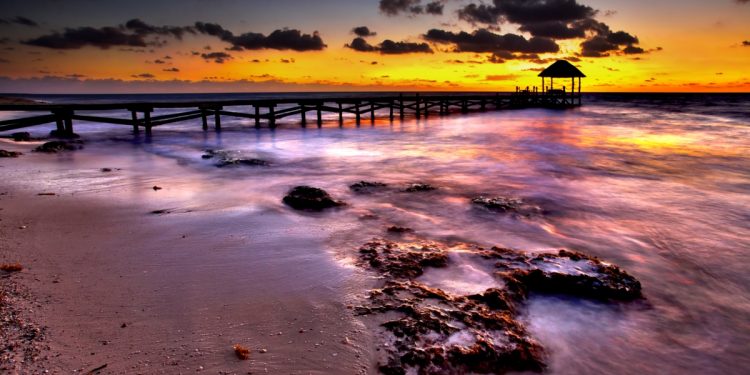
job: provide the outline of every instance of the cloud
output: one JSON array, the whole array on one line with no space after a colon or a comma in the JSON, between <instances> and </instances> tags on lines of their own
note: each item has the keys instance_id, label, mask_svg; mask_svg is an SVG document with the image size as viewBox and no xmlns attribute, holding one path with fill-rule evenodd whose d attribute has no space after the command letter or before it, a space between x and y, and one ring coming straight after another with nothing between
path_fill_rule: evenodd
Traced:
<instances>
[{"instance_id":1,"label":"cloud","mask_svg":"<svg viewBox=\"0 0 750 375\"><path fill-rule=\"evenodd\" d=\"M553 40L572 39L586 39L581 45L580 55L588 57L601 57L608 56L612 53L624 54L647 53L640 47L636 46L639 42L637 37L625 31L619 31L613 32L608 25L595 19L598 13L594 8L580 3L576 0L495 0L490 4L479 4L471 3L458 10L459 18L472 24L483 24L490 28L498 28L501 23L508 23L517 24L520 31L529 33L533 37L549 38Z\"/></svg>"},{"instance_id":2,"label":"cloud","mask_svg":"<svg viewBox=\"0 0 750 375\"><path fill-rule=\"evenodd\" d=\"M203 53L200 55L204 60L211 61L211 60L216 63L222 64L226 61L230 60L233 58L230 54L223 52L212 52L210 53Z\"/></svg>"},{"instance_id":3,"label":"cloud","mask_svg":"<svg viewBox=\"0 0 750 375\"><path fill-rule=\"evenodd\" d=\"M155 64L163 64L167 63L165 61L160 59L157 59L152 62Z\"/></svg>"},{"instance_id":4,"label":"cloud","mask_svg":"<svg viewBox=\"0 0 750 375\"><path fill-rule=\"evenodd\" d=\"M146 47L147 43L143 35L131 34L124 33L121 29L113 27L104 27L100 28L86 27L78 28L67 28L61 33L57 32L21 42L28 45L56 49L78 49L88 45L93 46L103 49L108 49L114 46Z\"/></svg>"},{"instance_id":5,"label":"cloud","mask_svg":"<svg viewBox=\"0 0 750 375\"><path fill-rule=\"evenodd\" d=\"M742 46L746 47L750 47L750 40L746 40L742 42Z\"/></svg>"},{"instance_id":6,"label":"cloud","mask_svg":"<svg viewBox=\"0 0 750 375\"><path fill-rule=\"evenodd\" d=\"M152 74L148 73L140 73L142 74L137 74L131 75L132 78L141 79L153 79L156 77Z\"/></svg>"},{"instance_id":7,"label":"cloud","mask_svg":"<svg viewBox=\"0 0 750 375\"><path fill-rule=\"evenodd\" d=\"M180 72L180 70L178 68L174 67L170 68L163 69L163 71L168 72Z\"/></svg>"},{"instance_id":8,"label":"cloud","mask_svg":"<svg viewBox=\"0 0 750 375\"><path fill-rule=\"evenodd\" d=\"M426 40L437 43L446 44L452 44L454 48L454 52L487 52L496 53L501 51L527 53L553 53L557 52L561 49L552 39L540 37L533 37L529 39L517 34L497 34L487 29L479 29L470 34L464 31L458 32L454 32L438 29L431 29L423 36Z\"/></svg>"},{"instance_id":9,"label":"cloud","mask_svg":"<svg viewBox=\"0 0 750 375\"><path fill-rule=\"evenodd\" d=\"M351 43L344 46L360 52L378 52L382 54L398 54L421 53L433 53L433 51L427 43L418 43L402 41L398 41L398 42L387 39L383 41L378 45L370 45L367 41L360 37L358 37L353 39Z\"/></svg>"},{"instance_id":10,"label":"cloud","mask_svg":"<svg viewBox=\"0 0 750 375\"><path fill-rule=\"evenodd\" d=\"M511 74L505 74L503 75L487 75L485 78L486 81L498 81L515 80L517 77L517 75Z\"/></svg>"},{"instance_id":11,"label":"cloud","mask_svg":"<svg viewBox=\"0 0 750 375\"><path fill-rule=\"evenodd\" d=\"M256 50L265 49L307 51L323 50L326 46L319 35L317 31L312 34L304 34L295 29L283 29L275 30L267 36L260 33L247 32L243 34L237 35L217 24L211 23L196 22L195 27L196 31L203 34L214 36L232 45L231 49L236 50Z\"/></svg>"},{"instance_id":12,"label":"cloud","mask_svg":"<svg viewBox=\"0 0 750 375\"><path fill-rule=\"evenodd\" d=\"M372 31L366 26L358 26L360 27L355 27L350 31L359 37L368 37L377 35L377 33Z\"/></svg>"},{"instance_id":13,"label":"cloud","mask_svg":"<svg viewBox=\"0 0 750 375\"><path fill-rule=\"evenodd\" d=\"M122 26L123 28L134 32L135 34L144 36L149 35L170 35L178 39L181 39L185 33L190 33L195 34L195 28L188 26L184 27L172 26L156 26L148 24L139 19L131 19Z\"/></svg>"},{"instance_id":14,"label":"cloud","mask_svg":"<svg viewBox=\"0 0 750 375\"><path fill-rule=\"evenodd\" d=\"M31 27L39 27L38 23L28 18L20 16L16 16L16 17L8 19L0 19L0 24L16 24Z\"/></svg>"},{"instance_id":15,"label":"cloud","mask_svg":"<svg viewBox=\"0 0 750 375\"><path fill-rule=\"evenodd\" d=\"M381 12L389 16L395 16L401 14L414 15L423 14L442 15L444 7L443 0L432 1L422 6L422 0L380 0L379 4L379 8Z\"/></svg>"}]
</instances>

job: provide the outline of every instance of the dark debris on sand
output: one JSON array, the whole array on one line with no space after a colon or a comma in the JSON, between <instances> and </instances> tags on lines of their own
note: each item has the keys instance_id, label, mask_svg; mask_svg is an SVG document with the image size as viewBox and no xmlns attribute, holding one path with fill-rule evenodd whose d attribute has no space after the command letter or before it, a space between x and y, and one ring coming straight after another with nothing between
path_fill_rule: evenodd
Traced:
<instances>
[{"instance_id":1,"label":"dark debris on sand","mask_svg":"<svg viewBox=\"0 0 750 375\"><path fill-rule=\"evenodd\" d=\"M78 150L83 148L83 142L79 140L74 140L70 141L53 141L47 142L37 147L34 151L38 152L47 153L56 153L66 151L73 151Z\"/></svg>"},{"instance_id":2,"label":"dark debris on sand","mask_svg":"<svg viewBox=\"0 0 750 375\"><path fill-rule=\"evenodd\" d=\"M307 186L296 186L288 192L286 196L283 199L283 203L297 210L320 211L326 209L345 205L344 202L335 200L325 191L318 188Z\"/></svg>"},{"instance_id":3,"label":"dark debris on sand","mask_svg":"<svg viewBox=\"0 0 750 375\"><path fill-rule=\"evenodd\" d=\"M632 300L640 297L640 283L619 268L584 254L565 250L537 255L495 247L487 249L471 244L449 245L432 241L395 242L381 239L374 239L359 248L360 265L374 270L385 278L383 287L370 291L368 304L355 308L359 315L396 314L397 318L388 318L382 325L393 344L385 346L386 360L378 365L383 374L424 374L503 373L515 371L541 372L545 367L545 351L529 334L525 327L518 319L518 305L523 303L530 292L564 294L601 300ZM507 286L503 289L489 288L482 293L470 295L454 295L439 289L430 287L416 280L429 267L439 268L452 266L448 254L455 248L472 253L478 261L495 262L495 276Z\"/></svg>"},{"instance_id":4,"label":"dark debris on sand","mask_svg":"<svg viewBox=\"0 0 750 375\"><path fill-rule=\"evenodd\" d=\"M32 140L31 135L29 132L16 132L11 134L10 133L10 138L14 140L16 142L27 142Z\"/></svg>"},{"instance_id":5,"label":"dark debris on sand","mask_svg":"<svg viewBox=\"0 0 750 375\"><path fill-rule=\"evenodd\" d=\"M236 152L221 150L206 150L205 153L201 157L204 159L217 159L215 164L217 167L240 166L271 166L268 161L256 158L246 158L235 156Z\"/></svg>"},{"instance_id":6,"label":"dark debris on sand","mask_svg":"<svg viewBox=\"0 0 750 375\"><path fill-rule=\"evenodd\" d=\"M12 271L0 271L0 373L18 374L25 373L42 373L44 369L44 363L49 352L49 346L46 342L46 327L39 326L33 319L32 297L29 292L9 276Z\"/></svg>"}]
</instances>

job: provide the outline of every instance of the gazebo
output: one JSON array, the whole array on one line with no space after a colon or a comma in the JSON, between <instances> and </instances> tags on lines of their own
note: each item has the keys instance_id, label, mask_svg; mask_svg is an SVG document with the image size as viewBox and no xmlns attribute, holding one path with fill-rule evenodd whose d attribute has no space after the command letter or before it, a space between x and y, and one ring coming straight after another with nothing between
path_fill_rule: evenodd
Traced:
<instances>
[{"instance_id":1,"label":"gazebo","mask_svg":"<svg viewBox=\"0 0 750 375\"><path fill-rule=\"evenodd\" d=\"M577 96L579 106L581 103L581 78L586 76L577 68L567 61L563 60L558 60L543 71L539 75L542 79L542 90L551 94L562 93L564 94L564 90L554 90L554 78L571 78L571 97L574 102L570 104L575 104L576 92L575 78L578 78L578 91ZM550 79L550 84L549 91L546 87L545 80L548 76Z\"/></svg>"}]
</instances>

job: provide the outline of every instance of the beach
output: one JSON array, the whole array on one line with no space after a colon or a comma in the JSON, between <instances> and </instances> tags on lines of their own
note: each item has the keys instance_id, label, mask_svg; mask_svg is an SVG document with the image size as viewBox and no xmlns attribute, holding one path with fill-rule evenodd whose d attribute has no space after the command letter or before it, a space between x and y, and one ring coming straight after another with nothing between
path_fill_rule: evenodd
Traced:
<instances>
[{"instance_id":1,"label":"beach","mask_svg":"<svg viewBox=\"0 0 750 375\"><path fill-rule=\"evenodd\" d=\"M748 364L750 293L744 254L750 246L747 223L750 201L749 125L742 115L725 115L720 108L697 105L689 112L616 98L595 98L581 108L567 111L530 109L397 121L378 120L371 125L338 127L334 118L327 118L322 129L302 129L290 122L273 131L250 129L248 121L224 121L222 132L203 132L195 121L155 129L153 137L134 136L125 128L77 125L83 149L49 154L31 151L45 141L0 141L0 149L23 152L18 158L0 158L0 239L0 263L18 262L25 268L0 279L4 287L22 289L14 299L22 317L39 328L37 359L5 361L0 368L13 372L85 373L105 365L100 373L377 373L393 337L379 325L381 317L358 313L373 291L394 276L362 263L361 247L376 237L397 243L432 240L439 247L458 242L488 249L495 245L534 254L567 249L584 253L621 268L641 283L642 299L616 302L535 292L519 303L515 316L529 338L543 348L544 372L555 374L592 373L741 373ZM449 268L419 269L422 274L410 279L461 297L504 285L479 260L449 254ZM301 184L320 188L347 205L318 212L296 210L281 201L290 189ZM500 212L476 207L476 197L506 197L523 208ZM362 194L349 186L361 180L382 182L386 188ZM222 157L262 160L267 164L221 165ZM250 349L249 360L239 360L231 347L238 343ZM409 191L416 183L434 186L434 191ZM32 138L46 137L47 127L32 128Z\"/></svg>"}]
</instances>

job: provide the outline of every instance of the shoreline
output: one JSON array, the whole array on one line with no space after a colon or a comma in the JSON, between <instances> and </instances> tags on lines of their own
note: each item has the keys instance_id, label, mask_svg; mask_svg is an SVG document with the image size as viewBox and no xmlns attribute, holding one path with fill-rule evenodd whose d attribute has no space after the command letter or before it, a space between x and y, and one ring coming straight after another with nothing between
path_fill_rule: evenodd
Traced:
<instances>
[{"instance_id":1,"label":"shoreline","mask_svg":"<svg viewBox=\"0 0 750 375\"><path fill-rule=\"evenodd\" d=\"M26 303L36 306L31 317L45 332L44 344L49 345L48 357L37 362L12 364L11 371L86 372L106 364L105 373L161 373L207 371L225 373L294 373L304 369L312 373L367 373L371 367L369 333L347 308L350 287L344 285L353 275L333 276L343 272L324 248L325 238L314 236L280 245L273 242L273 233L250 235L236 232L237 227L223 228L222 213L151 215L148 204L109 202L97 197L35 186L35 172L25 182L0 182L3 241L16 240L1 251L0 262L20 262L25 270L11 275L9 279L27 289L30 297ZM2 161L2 170L17 175L33 169L35 155ZM237 343L251 349L249 361L238 360L231 347ZM261 215L250 214L245 225L269 229ZM305 271L305 266L330 277L316 280L316 272ZM121 188L111 186L109 194L119 194ZM307 250L303 257L297 254L301 246ZM287 278L289 271L298 274L297 278Z\"/></svg>"}]
</instances>

